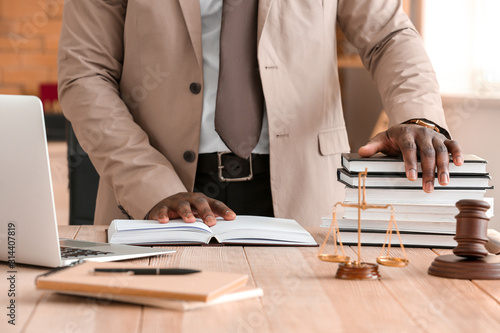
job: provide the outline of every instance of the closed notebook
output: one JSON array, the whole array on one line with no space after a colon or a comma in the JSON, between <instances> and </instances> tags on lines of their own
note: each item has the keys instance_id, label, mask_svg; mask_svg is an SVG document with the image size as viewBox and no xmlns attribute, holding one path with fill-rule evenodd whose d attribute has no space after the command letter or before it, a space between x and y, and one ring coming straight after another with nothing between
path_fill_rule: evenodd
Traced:
<instances>
[{"instance_id":1,"label":"closed notebook","mask_svg":"<svg viewBox=\"0 0 500 333\"><path fill-rule=\"evenodd\" d=\"M401 239L405 247L422 247L431 248L435 247L440 248L453 248L457 246L455 239L454 241L455 234L441 234L419 233L407 233L400 231ZM387 240L385 231L381 232L374 232L370 230L361 229L361 245L371 245L382 246ZM358 242L358 234L357 230L340 230L340 239L344 245L356 245ZM397 235L394 231L391 238L391 246L399 246L400 243Z\"/></svg>"},{"instance_id":2,"label":"closed notebook","mask_svg":"<svg viewBox=\"0 0 500 333\"><path fill-rule=\"evenodd\" d=\"M419 181L409 181L404 173L398 174L380 174L368 172L365 182L366 188L401 188L405 189L412 188L422 188L421 176L419 173ZM436 190L448 190L469 188L470 189L491 189L494 187L489 185L489 180L492 178L488 175L465 175L460 174L456 175L450 175L449 185L439 185L437 178L435 178L434 186ZM358 187L359 182L358 173L350 173L340 167L337 171L338 180L349 187Z\"/></svg>"},{"instance_id":3,"label":"closed notebook","mask_svg":"<svg viewBox=\"0 0 500 333\"><path fill-rule=\"evenodd\" d=\"M191 301L163 298L139 296L134 296L119 294L107 294L86 292L66 291L59 291L58 293L84 297L90 297L112 301L144 305L171 310L184 311L196 310L198 309L225 303L240 301L247 299L259 297L263 297L263 290L260 288L256 288L245 286L234 291L218 297L213 300L205 302L199 301Z\"/></svg>"},{"instance_id":4,"label":"closed notebook","mask_svg":"<svg viewBox=\"0 0 500 333\"><path fill-rule=\"evenodd\" d=\"M149 268L146 266L136 265L128 263L106 263L86 261L80 264L54 270L37 278L36 283L37 288L67 293L71 291L85 293L122 295L148 297L162 299L172 299L207 302L245 286L248 280L248 275L237 273L202 271L197 273L182 275L131 275L124 273L108 273L94 274L94 268Z\"/></svg>"},{"instance_id":5,"label":"closed notebook","mask_svg":"<svg viewBox=\"0 0 500 333\"><path fill-rule=\"evenodd\" d=\"M483 200L486 192L486 190L459 190L455 189L451 190L439 190L437 189L431 193L424 192L421 188L416 187L411 189L399 189L396 191L392 189L384 188L366 188L366 199L368 203L375 204L389 204L406 204L410 203L415 204L454 204L458 201L464 199ZM357 187L351 188L346 186L345 195L345 203L358 203L358 197L359 193ZM439 187L442 189L446 187Z\"/></svg>"},{"instance_id":6,"label":"closed notebook","mask_svg":"<svg viewBox=\"0 0 500 333\"><path fill-rule=\"evenodd\" d=\"M454 235L456 231L456 222L425 222L416 220L414 221L399 221L396 216L398 230L401 232L412 233L446 234L450 234ZM363 231L370 232L381 232L385 233L389 225L389 219L385 220L379 220L361 219L361 227ZM350 231L357 230L358 226L358 219L348 219L340 218L336 220L338 228L342 231ZM322 227L331 227L332 217L324 217L322 220Z\"/></svg>"},{"instance_id":7,"label":"closed notebook","mask_svg":"<svg viewBox=\"0 0 500 333\"><path fill-rule=\"evenodd\" d=\"M374 155L370 157L361 157L356 153L342 153L342 165L347 171L352 173L363 172L367 167L369 173L405 173L405 167L403 159L401 156L387 156L380 153ZM450 174L487 174L486 168L487 164L486 160L475 155L469 154L464 154L464 162L462 166L455 166L450 155L449 170ZM417 164L417 172L421 173L422 172L420 160Z\"/></svg>"}]
</instances>

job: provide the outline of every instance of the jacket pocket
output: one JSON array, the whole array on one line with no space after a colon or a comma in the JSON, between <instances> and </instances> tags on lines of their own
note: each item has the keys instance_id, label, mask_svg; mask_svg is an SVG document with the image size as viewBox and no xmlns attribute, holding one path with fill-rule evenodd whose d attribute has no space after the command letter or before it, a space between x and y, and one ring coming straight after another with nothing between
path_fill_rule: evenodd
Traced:
<instances>
[{"instance_id":1,"label":"jacket pocket","mask_svg":"<svg viewBox=\"0 0 500 333\"><path fill-rule=\"evenodd\" d=\"M320 154L324 156L344 152L349 152L350 148L348 140L346 128L344 126L342 127L332 128L323 130L318 133L319 147Z\"/></svg>"}]
</instances>

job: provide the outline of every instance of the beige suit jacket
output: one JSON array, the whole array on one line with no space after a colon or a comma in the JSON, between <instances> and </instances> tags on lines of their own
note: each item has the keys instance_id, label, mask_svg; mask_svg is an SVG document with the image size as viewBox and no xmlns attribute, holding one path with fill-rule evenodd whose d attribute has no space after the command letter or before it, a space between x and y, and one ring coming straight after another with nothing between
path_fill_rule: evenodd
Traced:
<instances>
[{"instance_id":1,"label":"beige suit jacket","mask_svg":"<svg viewBox=\"0 0 500 333\"><path fill-rule=\"evenodd\" d=\"M199 0L68 0L64 8L64 21L59 48L59 93L64 113L71 122L83 148L89 155L101 177L95 216L95 224L108 224L113 218L126 218L119 205L134 219L142 219L153 206L163 199L178 192L192 191L197 163L185 157L198 153L203 88L201 25ZM349 150L347 135L342 113L336 58L336 25L337 21L348 39L359 49L364 65L371 73L379 89L392 125L414 118L426 118L446 128L435 76L418 35L397 0L260 0L258 19L258 57L269 122L271 183L274 209L276 217L294 218L304 225L319 225L321 216L331 215L332 205L343 198L343 186L337 183L336 176L340 153ZM202 85L201 92L197 92L193 83Z\"/></svg>"}]
</instances>

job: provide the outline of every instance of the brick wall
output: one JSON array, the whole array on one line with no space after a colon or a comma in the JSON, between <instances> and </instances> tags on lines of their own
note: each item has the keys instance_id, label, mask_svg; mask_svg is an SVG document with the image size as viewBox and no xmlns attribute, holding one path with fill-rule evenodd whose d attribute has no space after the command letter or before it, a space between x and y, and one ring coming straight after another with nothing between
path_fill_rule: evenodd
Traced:
<instances>
[{"instance_id":1,"label":"brick wall","mask_svg":"<svg viewBox=\"0 0 500 333\"><path fill-rule=\"evenodd\" d=\"M57 79L57 49L62 20L62 11L64 0L0 0L0 94L22 94L39 95L39 87L41 83L55 83Z\"/></svg>"}]
</instances>

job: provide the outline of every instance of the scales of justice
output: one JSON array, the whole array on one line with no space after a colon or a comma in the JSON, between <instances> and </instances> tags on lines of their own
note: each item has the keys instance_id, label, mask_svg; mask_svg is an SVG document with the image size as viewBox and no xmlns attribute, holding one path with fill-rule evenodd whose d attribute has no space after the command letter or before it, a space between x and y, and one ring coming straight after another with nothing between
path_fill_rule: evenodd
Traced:
<instances>
[{"instance_id":1,"label":"scales of justice","mask_svg":"<svg viewBox=\"0 0 500 333\"><path fill-rule=\"evenodd\" d=\"M401 267L408 265L408 261L397 225L394 208L391 204L383 205L374 205L366 203L366 188L365 184L367 175L367 168L365 171L358 174L358 204L346 204L338 202L334 205L332 221L327 234L318 252L318 259L328 262L340 263L335 277L340 279L357 280L368 280L379 279L381 276L378 271L378 265L374 263L367 263L362 260L361 251L361 211L368 209L391 209L391 214L381 254L376 260L378 264L386 266ZM336 217L336 210L337 206L358 208L358 227L357 260L353 261L345 254L341 239ZM400 246L404 257L399 257L391 256L391 240L393 233L393 228L398 236ZM334 254L323 253L326 243L332 233L334 244Z\"/></svg>"}]
</instances>

